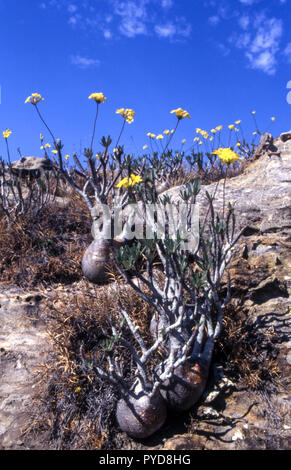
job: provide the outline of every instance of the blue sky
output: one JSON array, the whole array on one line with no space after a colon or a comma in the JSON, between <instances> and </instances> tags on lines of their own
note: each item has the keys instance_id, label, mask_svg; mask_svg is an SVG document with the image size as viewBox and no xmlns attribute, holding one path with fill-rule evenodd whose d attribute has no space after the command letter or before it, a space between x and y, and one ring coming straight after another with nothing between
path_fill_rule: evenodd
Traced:
<instances>
[{"instance_id":1,"label":"blue sky","mask_svg":"<svg viewBox=\"0 0 291 470\"><path fill-rule=\"evenodd\" d=\"M169 111L180 106L191 114L191 120L185 119L180 124L173 146L180 149L181 138L187 138L187 146L191 145L197 127L208 130L220 124L225 127L241 118L245 134L251 135L254 127L250 111L255 109L260 131L271 130L275 136L291 128L291 104L287 103L287 84L291 79L291 0L123 0L0 0L1 76L0 130L9 128L14 132L9 139L13 160L19 158L16 149L20 147L23 155L41 156L39 134L43 133L49 143L49 139L31 104L24 104L25 99L33 92L41 93L45 100L38 106L57 137L63 139L66 154L89 146L96 104L87 99L92 92L103 92L109 101L101 105L97 128L96 151L101 136L110 134L116 140L122 123L122 117L114 113L118 107L133 108L136 112L134 123L127 125L121 141L127 152L141 152L143 145L148 143L147 132L159 133L175 126L175 118ZM1 131L0 154L5 156L5 144ZM271 115L277 118L273 123L270 119Z\"/></svg>"}]
</instances>

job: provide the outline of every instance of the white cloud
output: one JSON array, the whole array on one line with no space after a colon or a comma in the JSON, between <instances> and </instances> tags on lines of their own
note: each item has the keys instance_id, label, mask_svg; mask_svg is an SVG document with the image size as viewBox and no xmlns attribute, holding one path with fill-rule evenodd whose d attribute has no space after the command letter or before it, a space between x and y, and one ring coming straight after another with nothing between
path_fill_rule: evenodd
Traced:
<instances>
[{"instance_id":1,"label":"white cloud","mask_svg":"<svg viewBox=\"0 0 291 470\"><path fill-rule=\"evenodd\" d=\"M93 68L99 65L100 65L100 61L97 59L90 58L78 55L71 55L70 58L71 64L83 69Z\"/></svg>"},{"instance_id":2,"label":"white cloud","mask_svg":"<svg viewBox=\"0 0 291 470\"><path fill-rule=\"evenodd\" d=\"M277 61L276 57L279 50L279 45L283 30L282 21L276 18L272 18L266 19L259 20L259 24L253 37L249 44L246 52L246 56L248 59L251 67L255 69L259 69L270 75L274 74L276 70Z\"/></svg>"},{"instance_id":3,"label":"white cloud","mask_svg":"<svg viewBox=\"0 0 291 470\"><path fill-rule=\"evenodd\" d=\"M106 29L103 31L104 38L106 39L110 39L112 38L112 34L110 30Z\"/></svg>"},{"instance_id":4,"label":"white cloud","mask_svg":"<svg viewBox=\"0 0 291 470\"><path fill-rule=\"evenodd\" d=\"M241 16L238 21L240 26L243 30L246 30L248 27L250 23L250 19L249 16L243 15L245 16Z\"/></svg>"},{"instance_id":5,"label":"white cloud","mask_svg":"<svg viewBox=\"0 0 291 470\"><path fill-rule=\"evenodd\" d=\"M212 15L214 16L210 16L208 20L211 25L215 25L219 23L220 21L220 17L217 15Z\"/></svg>"},{"instance_id":6,"label":"white cloud","mask_svg":"<svg viewBox=\"0 0 291 470\"><path fill-rule=\"evenodd\" d=\"M264 72L270 75L274 74L276 70L276 61L275 56L270 50L266 50L255 55L251 54L253 53L246 52L246 56L249 60L251 67L251 68L256 69L262 70Z\"/></svg>"},{"instance_id":7,"label":"white cloud","mask_svg":"<svg viewBox=\"0 0 291 470\"><path fill-rule=\"evenodd\" d=\"M162 38L176 39L180 37L184 37L185 38L190 36L192 30L191 26L184 17L176 17L171 21L163 23L157 24L154 26L154 30L157 35Z\"/></svg>"},{"instance_id":8,"label":"white cloud","mask_svg":"<svg viewBox=\"0 0 291 470\"><path fill-rule=\"evenodd\" d=\"M139 2L129 0L121 2L115 0L114 5L114 13L121 18L121 22L119 26L119 29L122 34L128 37L132 38L138 35L147 33L147 29L146 25L147 15L146 8L147 0L140 0Z\"/></svg>"},{"instance_id":9,"label":"white cloud","mask_svg":"<svg viewBox=\"0 0 291 470\"><path fill-rule=\"evenodd\" d=\"M184 19L176 18L171 9L175 4L175 0L83 0L78 2L75 0L42 0L43 8L48 8L48 7L61 9L68 15L67 20L69 26L86 28L103 35L104 39L116 38L120 37L120 34L129 38L134 38L139 35L149 36L155 34L159 37L173 39L185 38L189 36L191 32L191 24Z\"/></svg>"},{"instance_id":10,"label":"white cloud","mask_svg":"<svg viewBox=\"0 0 291 470\"><path fill-rule=\"evenodd\" d=\"M291 42L289 42L285 48L283 52L284 56L286 57L288 62L291 63Z\"/></svg>"},{"instance_id":11,"label":"white cloud","mask_svg":"<svg viewBox=\"0 0 291 470\"><path fill-rule=\"evenodd\" d=\"M171 8L173 5L173 0L161 0L161 6L164 8Z\"/></svg>"},{"instance_id":12,"label":"white cloud","mask_svg":"<svg viewBox=\"0 0 291 470\"><path fill-rule=\"evenodd\" d=\"M176 26L172 23L167 23L169 24L161 25L156 25L154 29L155 29L155 31L159 37L168 38L172 38L176 33Z\"/></svg>"},{"instance_id":13,"label":"white cloud","mask_svg":"<svg viewBox=\"0 0 291 470\"><path fill-rule=\"evenodd\" d=\"M69 4L68 7L68 12L72 14L76 12L78 8L77 6L73 4Z\"/></svg>"},{"instance_id":14,"label":"white cloud","mask_svg":"<svg viewBox=\"0 0 291 470\"><path fill-rule=\"evenodd\" d=\"M228 40L229 44L243 50L249 67L253 69L260 70L272 76L276 71L278 57L280 53L280 43L283 32L283 20L274 17L268 18L265 13L258 13L260 14L250 16L246 15L240 17L238 23L242 31L231 35Z\"/></svg>"},{"instance_id":15,"label":"white cloud","mask_svg":"<svg viewBox=\"0 0 291 470\"><path fill-rule=\"evenodd\" d=\"M69 24L75 26L81 19L80 15L75 15L70 17L69 16L68 23Z\"/></svg>"}]
</instances>

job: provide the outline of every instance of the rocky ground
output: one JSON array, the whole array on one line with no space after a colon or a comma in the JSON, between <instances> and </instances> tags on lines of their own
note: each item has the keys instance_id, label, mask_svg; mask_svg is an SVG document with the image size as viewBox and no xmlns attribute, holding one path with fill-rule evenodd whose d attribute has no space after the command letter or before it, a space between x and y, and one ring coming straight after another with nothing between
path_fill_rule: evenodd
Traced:
<instances>
[{"instance_id":1,"label":"rocky ground","mask_svg":"<svg viewBox=\"0 0 291 470\"><path fill-rule=\"evenodd\" d=\"M0 286L0 322L1 326L0 341L0 373L1 377L0 390L0 448L11 449L27 448L23 434L29 420L29 410L38 380L39 369L45 361L50 351L50 347L44 323L40 318L40 307L43 297L43 293L35 292L24 292L15 287ZM33 443L29 441L29 447L34 447Z\"/></svg>"},{"instance_id":2,"label":"rocky ground","mask_svg":"<svg viewBox=\"0 0 291 470\"><path fill-rule=\"evenodd\" d=\"M247 167L243 174L226 181L226 201L235 202L238 225L249 227L236 246L230 269L232 281L232 305L248 322L250 329L260 337L262 360L267 353L273 358L271 363L276 379L271 388L252 391L242 383L237 383L229 378L227 365L220 361L214 362L210 381L201 402L191 414L191 429L186 431L184 424L186 417L169 417L162 430L145 443L137 444L124 438L124 448L189 449L285 449L291 448L291 394L290 390L291 354L291 207L291 140L283 142L278 139L274 141L279 153L266 152ZM46 327L41 315L43 300L50 292L25 292L11 286L0 285L0 369L1 373L0 396L0 446L5 449L46 448L45 440L28 438L23 432L26 427L36 385L39 379L38 372L51 354L51 346L46 333ZM218 208L222 206L223 186L221 181L216 190ZM167 192L177 198L179 188L173 188ZM206 187L210 194L215 190L216 182ZM203 209L203 188L201 196L201 204Z\"/></svg>"}]
</instances>

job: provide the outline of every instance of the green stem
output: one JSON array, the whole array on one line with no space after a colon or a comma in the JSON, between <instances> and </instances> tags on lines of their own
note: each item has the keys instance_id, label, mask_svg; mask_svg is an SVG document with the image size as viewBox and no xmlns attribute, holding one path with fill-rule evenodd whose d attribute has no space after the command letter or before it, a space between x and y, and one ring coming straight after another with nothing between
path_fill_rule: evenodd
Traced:
<instances>
[{"instance_id":1,"label":"green stem","mask_svg":"<svg viewBox=\"0 0 291 470\"><path fill-rule=\"evenodd\" d=\"M94 137L95 137L96 125L98 114L99 107L99 103L97 102L96 102L97 104L97 108L95 117L93 130L91 142L90 148L91 152L92 152Z\"/></svg>"},{"instance_id":2,"label":"green stem","mask_svg":"<svg viewBox=\"0 0 291 470\"><path fill-rule=\"evenodd\" d=\"M51 130L46 123L41 114L37 106L37 104L34 105L37 112L41 120L47 129L53 140L53 142L56 148L57 148L57 146L55 138Z\"/></svg>"},{"instance_id":3,"label":"green stem","mask_svg":"<svg viewBox=\"0 0 291 470\"><path fill-rule=\"evenodd\" d=\"M207 212L205 216L204 221L202 225L202 227L204 227L207 219L210 208L210 204L209 204ZM213 194L212 196L212 200L214 200L217 190L220 180L218 180Z\"/></svg>"},{"instance_id":4,"label":"green stem","mask_svg":"<svg viewBox=\"0 0 291 470\"><path fill-rule=\"evenodd\" d=\"M8 163L10 166L11 162L9 149L8 140L9 139L5 138L7 150L8 159Z\"/></svg>"},{"instance_id":5,"label":"green stem","mask_svg":"<svg viewBox=\"0 0 291 470\"><path fill-rule=\"evenodd\" d=\"M126 120L124 119L121 129L119 136L116 143L115 147L116 149L118 145L122 134L125 126Z\"/></svg>"},{"instance_id":6,"label":"green stem","mask_svg":"<svg viewBox=\"0 0 291 470\"><path fill-rule=\"evenodd\" d=\"M223 187L223 211L222 218L224 222L225 203L225 186L227 177L228 165L227 165L225 173L225 175Z\"/></svg>"},{"instance_id":7,"label":"green stem","mask_svg":"<svg viewBox=\"0 0 291 470\"><path fill-rule=\"evenodd\" d=\"M170 138L167 143L165 149L164 147L163 153L165 153L175 133L177 129L178 125L180 121L180 119L177 119L176 127L175 127L174 131L171 135Z\"/></svg>"}]
</instances>

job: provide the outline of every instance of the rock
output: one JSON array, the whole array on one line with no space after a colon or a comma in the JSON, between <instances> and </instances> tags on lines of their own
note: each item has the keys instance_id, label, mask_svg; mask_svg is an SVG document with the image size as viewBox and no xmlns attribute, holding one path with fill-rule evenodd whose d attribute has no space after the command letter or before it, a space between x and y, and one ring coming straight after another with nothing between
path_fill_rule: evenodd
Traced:
<instances>
[{"instance_id":1,"label":"rock","mask_svg":"<svg viewBox=\"0 0 291 470\"><path fill-rule=\"evenodd\" d=\"M42 158L30 156L26 157L23 157L19 160L12 163L11 166L14 173L19 175L23 177L26 176L30 176L39 177L43 171L48 171L52 170L53 166L52 162L47 158Z\"/></svg>"},{"instance_id":2,"label":"rock","mask_svg":"<svg viewBox=\"0 0 291 470\"><path fill-rule=\"evenodd\" d=\"M269 150L270 147L274 147L273 144L273 138L271 134L266 132L262 134L260 139L259 144L254 154L254 158L256 158L260 155L265 151Z\"/></svg>"},{"instance_id":3,"label":"rock","mask_svg":"<svg viewBox=\"0 0 291 470\"><path fill-rule=\"evenodd\" d=\"M274 348L273 362L277 370L276 391L268 394L247 390L239 383L225 389L221 388L222 378L217 376L217 383L210 382L203 395L190 432L167 440L162 449L289 449L291 444L291 396L290 392L291 378L291 310L290 306L291 286L291 206L291 130L289 137L273 139L281 157L271 155L267 152L248 165L242 174L227 180L225 200L234 203L238 228L248 227L237 244L229 267L231 278L232 296L231 305L240 310L240 315L246 315L250 329L256 330L262 341L266 341L272 332L276 332L277 338ZM200 205L200 219L202 222L206 207L205 190L212 194L217 183L202 187L198 198ZM217 210L222 211L223 199L222 180L218 185L215 206ZM211 409L219 411L220 417L211 417L203 416L202 409L211 403ZM167 191L174 201L179 201L180 186Z\"/></svg>"},{"instance_id":4,"label":"rock","mask_svg":"<svg viewBox=\"0 0 291 470\"><path fill-rule=\"evenodd\" d=\"M0 286L0 373L1 377L0 390L0 448L8 449L29 448L29 444L25 444L22 434L30 419L30 408L33 403L34 387L38 380L36 376L36 368L42 365L50 351L50 345L47 335L45 325L39 314L40 305L44 296L38 292L27 293L17 288L9 288Z\"/></svg>"},{"instance_id":5,"label":"rock","mask_svg":"<svg viewBox=\"0 0 291 470\"><path fill-rule=\"evenodd\" d=\"M282 133L280 136L281 141L284 142L285 142L291 139L291 130L288 132Z\"/></svg>"}]
</instances>

